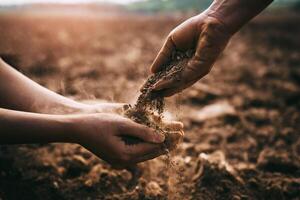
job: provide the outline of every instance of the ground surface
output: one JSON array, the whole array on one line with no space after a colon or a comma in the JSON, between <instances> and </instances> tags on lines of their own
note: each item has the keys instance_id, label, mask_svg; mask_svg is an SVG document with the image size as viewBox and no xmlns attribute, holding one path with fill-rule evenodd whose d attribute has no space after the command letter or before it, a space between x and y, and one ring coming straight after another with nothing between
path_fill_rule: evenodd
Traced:
<instances>
[{"instance_id":1,"label":"ground surface","mask_svg":"<svg viewBox=\"0 0 300 200\"><path fill-rule=\"evenodd\" d=\"M300 199L300 54L299 25L300 15L287 15L283 13L259 17L234 37L224 54L207 77L188 90L168 101L169 110L173 117L184 122L186 135L184 141L172 157L172 161L169 165L163 157L141 164L140 174L133 176L130 172L113 170L106 164L78 145L72 144L62 144L7 146L0 146L0 199L197 199ZM0 15L0 55L19 70L41 84L59 93L78 99L100 99L119 102L133 102L141 84L148 75L150 64L168 32L184 18L179 17L121 16L110 15L67 16L41 14L27 15Z\"/></svg>"}]
</instances>

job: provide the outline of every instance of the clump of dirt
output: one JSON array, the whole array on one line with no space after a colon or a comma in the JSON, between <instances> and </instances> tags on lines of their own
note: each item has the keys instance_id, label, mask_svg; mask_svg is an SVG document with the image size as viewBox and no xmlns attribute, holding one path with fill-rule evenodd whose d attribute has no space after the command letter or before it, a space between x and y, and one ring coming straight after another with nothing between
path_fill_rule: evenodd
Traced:
<instances>
[{"instance_id":1,"label":"clump of dirt","mask_svg":"<svg viewBox=\"0 0 300 200\"><path fill-rule=\"evenodd\" d=\"M179 81L181 80L181 74L182 70L186 65L193 54L193 51L190 50L185 52L176 51L171 54L171 60L168 64L164 66L162 70L150 76L146 81L140 90L141 93L136 102L135 106L127 105L123 108L125 109L124 115L136 122L143 124L164 133L166 137L165 143L168 150L173 150L181 139L183 135L183 127L181 123L175 122L167 122L163 120L164 116L163 115L165 104L164 98L158 92L153 90L155 84L160 81L166 79L170 78L175 79Z\"/></svg>"},{"instance_id":2,"label":"clump of dirt","mask_svg":"<svg viewBox=\"0 0 300 200\"><path fill-rule=\"evenodd\" d=\"M223 165L223 167L216 163L213 163L205 159L201 159L198 163L197 170L196 174L197 174L193 180L195 185L196 185L195 189L192 193L194 198L202 200L207 199L249 199L250 196L254 197L249 190L245 186L242 180L237 179L235 175L231 174Z\"/></svg>"}]
</instances>

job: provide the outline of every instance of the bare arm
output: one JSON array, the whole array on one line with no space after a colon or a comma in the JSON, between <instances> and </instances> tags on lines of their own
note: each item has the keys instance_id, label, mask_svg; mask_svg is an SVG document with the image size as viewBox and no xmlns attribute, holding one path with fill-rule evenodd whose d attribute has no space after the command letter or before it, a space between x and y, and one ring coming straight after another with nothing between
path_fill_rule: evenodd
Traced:
<instances>
[{"instance_id":1,"label":"bare arm","mask_svg":"<svg viewBox=\"0 0 300 200\"><path fill-rule=\"evenodd\" d=\"M236 32L245 24L267 7L273 0L215 0L210 7L206 11L208 15L216 18L225 24L230 30L230 32L234 33Z\"/></svg>"},{"instance_id":2,"label":"bare arm","mask_svg":"<svg viewBox=\"0 0 300 200\"><path fill-rule=\"evenodd\" d=\"M43 87L36 83L17 71L7 64L0 58L0 107L16 110L43 113L55 113L55 111L49 109L64 110L67 112L73 112L82 108L83 104L77 102L53 92Z\"/></svg>"},{"instance_id":3,"label":"bare arm","mask_svg":"<svg viewBox=\"0 0 300 200\"><path fill-rule=\"evenodd\" d=\"M14 144L37 143L64 142L69 142L74 141L75 136L71 136L69 132L67 131L68 121L66 117L54 115L39 114L16 111L0 108L0 144Z\"/></svg>"},{"instance_id":4,"label":"bare arm","mask_svg":"<svg viewBox=\"0 0 300 200\"><path fill-rule=\"evenodd\" d=\"M78 102L58 94L43 87L22 74L7 64L0 58L0 107L15 110L40 113L51 114L83 113L101 113L99 112L114 113L119 112L124 104L116 103L99 103L94 105L90 105Z\"/></svg>"},{"instance_id":5,"label":"bare arm","mask_svg":"<svg viewBox=\"0 0 300 200\"><path fill-rule=\"evenodd\" d=\"M69 115L53 115L30 113L18 111L14 111L0 108L0 144L18 144L39 143L62 142L70 142L80 144L104 160L117 167L127 167L135 164L144 161L154 158L164 153L163 147L164 135L157 133L153 130L145 126L136 123L126 118L112 114L91 114ZM140 143L133 145L128 145L120 138L125 137L134 137L139 139Z\"/></svg>"}]
</instances>

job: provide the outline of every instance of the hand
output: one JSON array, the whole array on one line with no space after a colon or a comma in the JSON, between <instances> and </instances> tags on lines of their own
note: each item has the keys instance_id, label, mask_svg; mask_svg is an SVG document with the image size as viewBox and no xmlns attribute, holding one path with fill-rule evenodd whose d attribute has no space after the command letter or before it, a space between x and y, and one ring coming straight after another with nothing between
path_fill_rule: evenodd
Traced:
<instances>
[{"instance_id":1,"label":"hand","mask_svg":"<svg viewBox=\"0 0 300 200\"><path fill-rule=\"evenodd\" d=\"M195 51L194 55L183 70L181 75L181 79L179 80L175 78L166 78L158 82L154 86L154 91L159 91L159 94L163 96L170 96L181 91L186 88L192 85L197 81L209 73L214 63L227 44L231 36L224 25L216 18L208 16L204 13L203 13L185 21L177 27L170 33L152 65L150 70L154 73L158 72L170 62L172 52L181 51L193 50Z\"/></svg>"},{"instance_id":2,"label":"hand","mask_svg":"<svg viewBox=\"0 0 300 200\"><path fill-rule=\"evenodd\" d=\"M163 134L155 132L155 131L143 125L138 124L126 118L113 114L83 114L72 118L72 125L77 137L77 142L113 166L119 168L125 168L133 166L137 163L152 159L165 153L163 142L165 138ZM132 144L127 144L124 140L128 138L132 140L133 137L136 142L138 139L138 143Z\"/></svg>"}]
</instances>

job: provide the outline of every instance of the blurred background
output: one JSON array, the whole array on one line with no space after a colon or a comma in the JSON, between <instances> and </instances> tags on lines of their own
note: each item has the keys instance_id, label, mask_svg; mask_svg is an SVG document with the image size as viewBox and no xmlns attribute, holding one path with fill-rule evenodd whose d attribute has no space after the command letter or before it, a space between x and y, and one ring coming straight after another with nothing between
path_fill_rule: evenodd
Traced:
<instances>
[{"instance_id":1,"label":"blurred background","mask_svg":"<svg viewBox=\"0 0 300 200\"><path fill-rule=\"evenodd\" d=\"M170 117L184 122L186 134L184 140L172 157L172 165L167 165L164 156L140 165L140 171L136 173L114 170L108 165L81 147L75 144L45 144L10 146L0 146L0 199L299 199L300 193L300 53L300 0L276 0L266 10L244 27L235 35L209 75L184 92L167 100L168 109L166 114ZM89 100L121 102L134 102L140 86L150 74L149 67L169 32L186 19L203 11L210 5L211 0L149 0L145 1L131 0L92 1L76 0L0 0L0 56L10 65L40 84L56 92L77 100Z\"/></svg>"}]
</instances>

